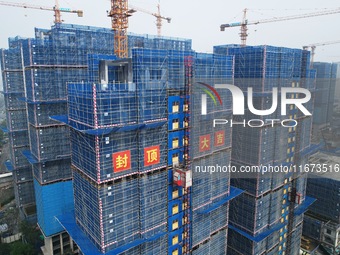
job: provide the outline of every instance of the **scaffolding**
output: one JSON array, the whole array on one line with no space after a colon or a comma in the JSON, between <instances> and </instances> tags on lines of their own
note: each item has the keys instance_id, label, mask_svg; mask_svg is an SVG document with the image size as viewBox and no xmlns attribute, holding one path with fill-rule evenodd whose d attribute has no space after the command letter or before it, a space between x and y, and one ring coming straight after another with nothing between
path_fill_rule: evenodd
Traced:
<instances>
[{"instance_id":1,"label":"scaffolding","mask_svg":"<svg viewBox=\"0 0 340 255\"><path fill-rule=\"evenodd\" d=\"M92 71L97 55L113 56L113 31L109 29L63 24L56 24L50 29L35 28L35 37L28 39L19 37L9 38L9 49L1 51L2 61L1 65L4 84L4 90L7 113L8 128L11 145L11 160L15 169L23 169L23 176L32 171L30 164L33 166L35 179L42 185L50 184L71 179L69 133L68 128L64 125L56 122L49 117L67 114L67 83L88 80L92 82L100 82L98 73L89 77L88 73ZM141 47L137 44L151 45L156 48L180 48L191 50L191 40L149 37L135 35L131 35L130 48ZM44 207L39 207L38 214L42 215L45 209ZM163 156L162 164L165 165ZM30 186L33 188L32 179ZM55 216L51 213L50 218ZM45 223L40 226L45 227Z\"/></svg>"},{"instance_id":2,"label":"scaffolding","mask_svg":"<svg viewBox=\"0 0 340 255\"><path fill-rule=\"evenodd\" d=\"M137 105L136 92L135 90L129 91L129 83L118 83L106 85L102 85L98 84L95 86L89 83L78 84L68 83L68 100L69 104L68 117L71 124L80 130L86 129L107 128L129 124L133 124L137 123Z\"/></svg>"},{"instance_id":3,"label":"scaffolding","mask_svg":"<svg viewBox=\"0 0 340 255\"><path fill-rule=\"evenodd\" d=\"M38 161L41 162L49 160L54 160L64 158L69 158L70 156L69 132L68 127L64 125L58 126L47 127L35 128L30 125L29 128L30 142L31 152Z\"/></svg>"},{"instance_id":4,"label":"scaffolding","mask_svg":"<svg viewBox=\"0 0 340 255\"><path fill-rule=\"evenodd\" d=\"M267 234L265 239L261 240L254 238L252 238L249 234L248 239L244 233L238 230L231 226L228 232L228 254L236 255L247 254L268 254L272 255L279 254L278 240L280 237L280 232L276 230L271 233Z\"/></svg>"},{"instance_id":5,"label":"scaffolding","mask_svg":"<svg viewBox=\"0 0 340 255\"><path fill-rule=\"evenodd\" d=\"M201 106L203 103L202 94L207 92L207 88L213 91L216 84L232 84L234 76L234 58L230 56L211 54L195 53L193 60L193 75L194 79L190 101L191 108L190 115L190 135L191 167L193 174L193 182L191 199L192 213L192 254L208 254L207 251L224 254L226 251L226 230L228 226L229 206L227 199L230 194L230 175L227 171L212 173L208 172L213 168L218 171L217 167L225 167L230 164L231 154L231 128L227 125L213 127L213 119L217 118L222 119L231 118L231 103L226 90L220 89L216 89L220 97L220 101L217 105L213 99L206 100L207 113L203 116ZM218 249L215 245L220 245Z\"/></svg>"},{"instance_id":6,"label":"scaffolding","mask_svg":"<svg viewBox=\"0 0 340 255\"><path fill-rule=\"evenodd\" d=\"M312 197L314 197L318 200L310 207L309 211L316 215L319 215L326 219L336 223L336 224L340 224L339 201L339 194L340 182L336 172L328 172L326 173L318 173L310 174L308 179L307 186L307 194ZM330 167L334 168L339 161L339 157L330 155L326 153L319 152L309 157L309 162L312 164L317 164L321 165L324 164Z\"/></svg>"},{"instance_id":7,"label":"scaffolding","mask_svg":"<svg viewBox=\"0 0 340 255\"><path fill-rule=\"evenodd\" d=\"M76 51L75 44L71 47L67 48L57 44L56 38L52 36L52 30L35 29L36 39L26 39L18 37L9 39L9 49L1 51L2 59L2 71L4 83L4 91L6 99L7 119L11 148L11 158L16 178L16 198L20 207L24 209L23 215L34 222L32 216L35 199L33 183L32 166L34 167L34 176L41 184L45 184L62 180L70 179L71 175L70 168L70 160L62 161L65 152L70 151L65 142L68 132L65 127L61 127L55 135L55 123L48 119L50 115L66 114L66 98L61 98L65 95L66 80L71 81L77 76L83 77L82 67L77 66L72 69L72 64L81 61L76 56L82 57L80 50ZM42 222L46 217L53 220L54 214L48 215L43 212L48 211L47 204L40 201L38 213L39 223L44 233L50 233L47 225ZM53 162L44 162L51 159L59 159ZM87 60L85 54L81 62ZM70 54L73 49L74 54ZM59 151L54 150L59 147Z\"/></svg>"},{"instance_id":8,"label":"scaffolding","mask_svg":"<svg viewBox=\"0 0 340 255\"><path fill-rule=\"evenodd\" d=\"M14 189L16 204L19 209L20 217L29 221L34 224L36 221L35 198L33 184L32 168L21 152L28 148L27 115L24 102L20 100L24 95L24 79L22 61L22 53L21 48L22 39L18 38L16 42L11 42L9 39L10 48L6 50L2 49L0 52L1 58L1 66L3 85L3 91L5 102L7 126L8 127L3 130L8 133L10 149L9 150L10 162L5 163L7 170L13 172L14 184Z\"/></svg>"},{"instance_id":9,"label":"scaffolding","mask_svg":"<svg viewBox=\"0 0 340 255\"><path fill-rule=\"evenodd\" d=\"M323 222L307 215L306 214L303 220L303 235L311 238L318 241L321 241L321 237L322 233L321 234L322 228L322 226Z\"/></svg>"},{"instance_id":10,"label":"scaffolding","mask_svg":"<svg viewBox=\"0 0 340 255\"><path fill-rule=\"evenodd\" d=\"M168 127L167 123L168 113L167 85L171 83L175 89L178 77L174 75L174 81L169 81L168 77L170 66L175 64L175 58L184 58L180 52L154 49L132 49L132 62L112 59L102 56L94 57L93 67L88 77L94 77L92 73L98 73L102 84L82 83L68 83L68 90L69 114L68 123L71 127L72 159L75 193L75 213L77 222L89 239L103 252L129 250L130 254L148 250L155 252L160 249L159 242L167 231L167 216L180 209L167 208L168 200L168 188L169 182L167 168ZM149 238L154 240L158 247L153 245ZM180 240L177 233L176 243ZM99 64L99 70L94 66ZM181 70L171 72L185 72Z\"/></svg>"},{"instance_id":11,"label":"scaffolding","mask_svg":"<svg viewBox=\"0 0 340 255\"><path fill-rule=\"evenodd\" d=\"M274 164L292 164L296 142L299 154L309 148L311 119L299 116L300 134L299 141L295 141L297 130L278 127L255 129L233 129L228 125L212 127L214 118L232 119L230 93L223 89L215 89L221 98L217 102L207 96L207 115L202 114L201 104L207 89L214 89L215 84L236 84L244 90L253 85L256 93L254 104L256 108L271 106L271 87L313 86L313 82L303 81L316 75L307 68L309 55L303 51L268 46L250 47L229 46L215 47L215 54L199 54L191 51L191 40L134 35L129 35L129 59L117 60L113 53L113 31L109 29L61 24L57 24L49 30L36 28L34 39L13 38L9 42L11 49L2 51L10 61L11 71L3 71L8 112L10 140L13 145L12 161L16 168L23 163L18 157L24 154L32 165L36 193L39 225L47 237L64 230L54 217L75 209L75 220L82 231L83 250L94 244L98 251L122 254L209 254L223 254L227 251L226 236L229 216L231 220L229 254L279 254L286 237L289 175L269 175L248 179L240 179L231 183L247 191L230 205L229 200L237 193L230 183L229 173L212 174L195 171L198 166L227 165L233 160L235 165ZM173 184L173 171L179 168L193 171L193 187L185 188ZM302 217L300 213L294 219L293 239L299 235ZM295 185L304 199L305 180L299 177ZM17 182L33 176L15 176ZM290 109L289 114L293 117L298 114L296 109ZM72 194L71 163L73 176L74 200ZM291 249L295 249L299 243L292 242ZM23 149L29 140L30 148ZM246 118L255 117L247 112ZM274 112L269 118L278 117ZM67 114L68 118L59 117Z\"/></svg>"},{"instance_id":12,"label":"scaffolding","mask_svg":"<svg viewBox=\"0 0 340 255\"><path fill-rule=\"evenodd\" d=\"M91 66L88 76L92 79L97 76L100 83L68 83L68 123L71 128L72 154L75 194L75 212L77 224L101 252L128 250L132 254L137 253L150 244L150 238L158 242L168 231L168 253L181 252L186 255L194 245L198 247L203 243L211 242L211 249L217 249L215 242L218 234L220 242L228 226L229 174L209 176L209 181L203 184L210 189L206 199L197 198L196 209L192 207L192 189L172 185L172 173L176 167L191 160L191 145L188 140L190 117L199 118L196 106L190 113L190 95L183 84L191 83L189 75L195 75L195 60L198 66L197 74L199 81L217 83L233 82L233 57L203 54L195 56L192 51L135 48L131 50L132 60L115 60L115 58L99 55L91 55ZM216 129L216 141L209 154L209 160L215 159L222 165L230 155L231 137L230 128ZM230 104L228 101L213 114L216 116L231 115ZM152 149L155 153L152 159L148 158ZM193 63L191 71L186 67ZM204 75L198 75L204 69ZM122 162L117 159L129 159ZM208 232L204 231L208 226Z\"/></svg>"},{"instance_id":13,"label":"scaffolding","mask_svg":"<svg viewBox=\"0 0 340 255\"><path fill-rule=\"evenodd\" d=\"M301 231L302 218L298 204L288 198L289 188L297 190L301 203L305 203L305 178L299 175L293 176L289 173L254 173L246 175L232 175L231 184L246 191L230 203L230 225L228 248L228 253L233 254L279 254L286 250L286 254L295 254L300 241L288 243L288 240L293 240ZM214 46L214 53L235 55L235 84L246 94L248 87L253 87L253 104L255 109L269 109L272 105L272 87L280 88L285 87L302 87L311 88L313 84L313 72L309 70L309 52L300 50L269 46L240 47L239 45ZM298 128L294 127L287 128L277 124L271 125L266 124L258 128L236 125L232 129L233 135L231 161L236 168L258 166L288 166L293 164L298 165L306 163L303 156L296 157L309 149L311 132L311 118L305 117L293 106L287 109L287 118L294 119L298 122ZM269 115L263 116L254 115L247 109L244 116L237 116L232 119L240 123L253 119L263 120L268 119L281 119L281 106L278 106L276 111ZM313 101L306 106L310 111L313 107ZM283 246L287 241L287 247ZM291 211L296 211L296 215ZM238 213L241 209L242 214ZM294 97L299 95L290 95Z\"/></svg>"},{"instance_id":14,"label":"scaffolding","mask_svg":"<svg viewBox=\"0 0 340 255\"><path fill-rule=\"evenodd\" d=\"M38 163L33 164L33 173L34 177L38 182L42 184L46 184L61 181L65 181L70 179L71 173L70 162L70 158L65 158L67 159L62 159L51 161L49 161Z\"/></svg>"},{"instance_id":15,"label":"scaffolding","mask_svg":"<svg viewBox=\"0 0 340 255\"><path fill-rule=\"evenodd\" d=\"M316 71L316 82L315 103L315 107L313 117L313 124L318 125L324 125L331 122L333 113L333 110L336 80L338 65L334 63L329 63L317 62L313 64L313 67Z\"/></svg>"},{"instance_id":16,"label":"scaffolding","mask_svg":"<svg viewBox=\"0 0 340 255\"><path fill-rule=\"evenodd\" d=\"M163 168L152 172L130 175L112 180L105 180L104 184L99 184L89 179L84 173L77 169L73 170L75 195L76 201L75 206L76 218L78 223L92 241L96 243L98 249L107 251L127 244L134 241L144 238L149 238L160 232L166 232L167 200L167 171Z\"/></svg>"},{"instance_id":17,"label":"scaffolding","mask_svg":"<svg viewBox=\"0 0 340 255\"><path fill-rule=\"evenodd\" d=\"M192 252L193 255L200 255L211 254L222 255L226 254L227 246L227 230L222 230L212 235L210 240L202 243L201 245L196 247Z\"/></svg>"}]
</instances>

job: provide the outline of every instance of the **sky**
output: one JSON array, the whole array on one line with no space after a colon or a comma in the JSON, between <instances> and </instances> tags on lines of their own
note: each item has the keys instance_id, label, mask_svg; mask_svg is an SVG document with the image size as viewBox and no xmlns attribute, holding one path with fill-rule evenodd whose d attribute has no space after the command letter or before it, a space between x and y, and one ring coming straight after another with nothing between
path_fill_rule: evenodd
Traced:
<instances>
[{"instance_id":1,"label":"sky","mask_svg":"<svg viewBox=\"0 0 340 255\"><path fill-rule=\"evenodd\" d=\"M223 0L198 1L190 0L160 0L162 15L173 18L171 23L163 22L162 35L166 36L192 39L193 49L199 52L212 52L214 45L240 43L239 32L239 27L229 28L224 32L220 31L220 24L242 21L242 9L248 8L248 21L255 21L269 18L301 14L339 8L340 0L287 0L283 1L263 0L237 0L233 1ZM340 40L340 13L329 15L303 19L248 26L248 45L269 45L300 48L304 45ZM0 48L8 48L7 38L19 35L23 37L34 37L34 27L49 28L53 23L53 12L4 6L0 5ZM76 14L63 13L62 18L68 23L111 28L110 18L106 16L110 6L110 0L85 0L81 1L71 0L59 0L60 6L75 9L80 9L84 11L84 18L78 18ZM157 34L157 29L155 24L156 18L150 15L138 11L129 20L129 32L141 34ZM340 62L340 43L332 45L321 46L316 49L315 61ZM159 0L130 0L129 4L156 12L156 6ZM7 0L7 2L19 2L34 5L53 7L55 0L33 0L24 2L19 0Z\"/></svg>"}]
</instances>

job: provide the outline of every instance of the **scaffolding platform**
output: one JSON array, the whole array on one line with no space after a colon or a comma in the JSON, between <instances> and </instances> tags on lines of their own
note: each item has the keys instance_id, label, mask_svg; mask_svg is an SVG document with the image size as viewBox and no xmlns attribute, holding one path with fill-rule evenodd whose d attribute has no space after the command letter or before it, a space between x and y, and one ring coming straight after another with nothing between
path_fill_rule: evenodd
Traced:
<instances>
[{"instance_id":1,"label":"scaffolding platform","mask_svg":"<svg viewBox=\"0 0 340 255\"><path fill-rule=\"evenodd\" d=\"M148 252L152 254L156 254L167 249L167 242L165 241L166 237L166 233L159 233L159 234L146 239L140 239L123 246L104 253L106 255L114 255L118 254L120 255L124 255L133 254L131 255L145 254ZM99 255L103 254L90 240L82 231L76 222L74 215L74 211L71 211L56 217L60 223L67 231L79 247L84 254Z\"/></svg>"},{"instance_id":2,"label":"scaffolding platform","mask_svg":"<svg viewBox=\"0 0 340 255\"><path fill-rule=\"evenodd\" d=\"M28 120L29 124L35 127L44 127L49 126L60 125L50 118L51 116L60 115L65 115L67 112L67 105L66 101L64 102L52 102L46 103L42 102L42 103L37 102L32 104L33 103L28 102L27 106L28 114Z\"/></svg>"},{"instance_id":3,"label":"scaffolding platform","mask_svg":"<svg viewBox=\"0 0 340 255\"><path fill-rule=\"evenodd\" d=\"M240 195L243 191L237 188L231 186L230 193L222 197L216 198L201 206L193 210L193 221L192 225L193 241L193 247L200 245L206 241L209 237L211 235L223 229L227 228L228 224L229 212L229 202L236 197Z\"/></svg>"},{"instance_id":4,"label":"scaffolding platform","mask_svg":"<svg viewBox=\"0 0 340 255\"><path fill-rule=\"evenodd\" d=\"M204 214L196 213L198 212L193 212L192 233L192 242L194 247L202 243L209 238L211 234L224 228L228 227L228 217L229 205L225 204L216 209L208 213Z\"/></svg>"},{"instance_id":5,"label":"scaffolding platform","mask_svg":"<svg viewBox=\"0 0 340 255\"><path fill-rule=\"evenodd\" d=\"M245 193L242 194L235 199L231 201L230 216L230 222L237 227L241 229L251 235L256 235L265 232L269 229L279 221L281 217L281 201L283 194L283 190L279 188L279 190L271 192L257 198ZM243 213L239 215L238 211L241 207Z\"/></svg>"},{"instance_id":6,"label":"scaffolding platform","mask_svg":"<svg viewBox=\"0 0 340 255\"><path fill-rule=\"evenodd\" d=\"M279 238L280 234L279 231L285 224L277 224L270 229L256 236L252 236L241 230L233 226L233 224L229 224L228 241L228 254L233 250L239 252L238 254L256 254L256 253L260 254L268 250L272 247L276 247L275 251L278 252L278 248ZM273 252L273 255L278 253Z\"/></svg>"},{"instance_id":7,"label":"scaffolding platform","mask_svg":"<svg viewBox=\"0 0 340 255\"><path fill-rule=\"evenodd\" d=\"M19 92L17 93L6 93L4 94L5 104L5 108L8 110L21 110L25 109L25 103L19 99L24 96L24 94L23 92Z\"/></svg>"}]
</instances>

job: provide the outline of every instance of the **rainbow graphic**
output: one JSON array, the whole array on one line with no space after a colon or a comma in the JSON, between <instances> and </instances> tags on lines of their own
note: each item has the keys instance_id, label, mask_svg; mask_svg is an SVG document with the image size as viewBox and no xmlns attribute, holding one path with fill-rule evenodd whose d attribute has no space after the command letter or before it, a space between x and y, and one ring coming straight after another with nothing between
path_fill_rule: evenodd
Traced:
<instances>
[{"instance_id":1,"label":"rainbow graphic","mask_svg":"<svg viewBox=\"0 0 340 255\"><path fill-rule=\"evenodd\" d=\"M217 102L216 98L217 98L220 104L221 105L222 105L222 101L220 96L219 94L213 86L212 88L212 86L202 82L197 82L197 83L206 87L205 89L203 86L203 88L199 86L196 86L199 88L207 94L213 101L216 107L217 104Z\"/></svg>"}]
</instances>

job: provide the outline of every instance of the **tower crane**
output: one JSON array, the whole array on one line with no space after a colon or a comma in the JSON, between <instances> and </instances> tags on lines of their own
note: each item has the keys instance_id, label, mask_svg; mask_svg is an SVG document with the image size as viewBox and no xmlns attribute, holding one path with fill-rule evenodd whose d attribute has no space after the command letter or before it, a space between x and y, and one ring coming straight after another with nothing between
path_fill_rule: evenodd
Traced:
<instances>
[{"instance_id":1,"label":"tower crane","mask_svg":"<svg viewBox=\"0 0 340 255\"><path fill-rule=\"evenodd\" d=\"M157 13L152 12L138 7L132 6L130 4L131 10L135 12L138 11L148 14L152 15L152 16L156 17L156 21L157 33L158 36L161 36L162 32L161 34L162 24L162 20L166 20L169 24L171 22L171 18L169 17L162 16L160 12L160 4L158 4L157 7Z\"/></svg>"},{"instance_id":2,"label":"tower crane","mask_svg":"<svg viewBox=\"0 0 340 255\"><path fill-rule=\"evenodd\" d=\"M128 38L127 34L128 24L128 19L134 11L128 9L128 0L111 0L111 8L109 12L108 11L108 16L111 17L111 24L114 31L114 52L117 57L122 58L128 58Z\"/></svg>"},{"instance_id":3,"label":"tower crane","mask_svg":"<svg viewBox=\"0 0 340 255\"><path fill-rule=\"evenodd\" d=\"M225 28L236 27L240 26L241 28L240 36L241 38L241 45L244 46L246 45L246 40L248 35L247 32L247 26L250 25L255 25L264 23L268 23L282 21L307 18L326 15L335 14L340 13L340 7L337 8L328 10L327 10L309 13L305 14L295 15L280 17L266 19L255 21L248 21L246 17L247 9L244 9L243 14L243 18L241 22L240 22L225 24L220 25L220 30L225 32Z\"/></svg>"},{"instance_id":4,"label":"tower crane","mask_svg":"<svg viewBox=\"0 0 340 255\"><path fill-rule=\"evenodd\" d=\"M17 3L2 1L0 1L0 5L8 6L25 8L36 9L40 10L53 11L55 16L54 23L62 23L61 14L62 12L67 13L75 13L79 16L77 17L83 17L83 11L81 10L72 10L68 8L60 8L59 5L59 1L57 0L55 2L55 6L53 7L48 7L33 5L28 5L24 3Z\"/></svg>"},{"instance_id":5,"label":"tower crane","mask_svg":"<svg viewBox=\"0 0 340 255\"><path fill-rule=\"evenodd\" d=\"M305 50L308 50L310 47L311 51L311 54L310 67L313 67L314 60L315 54L315 50L317 46L322 46L334 44L340 43L340 40L336 40L338 41L331 41L320 43L316 43L305 46L303 46L304 51Z\"/></svg>"}]
</instances>

